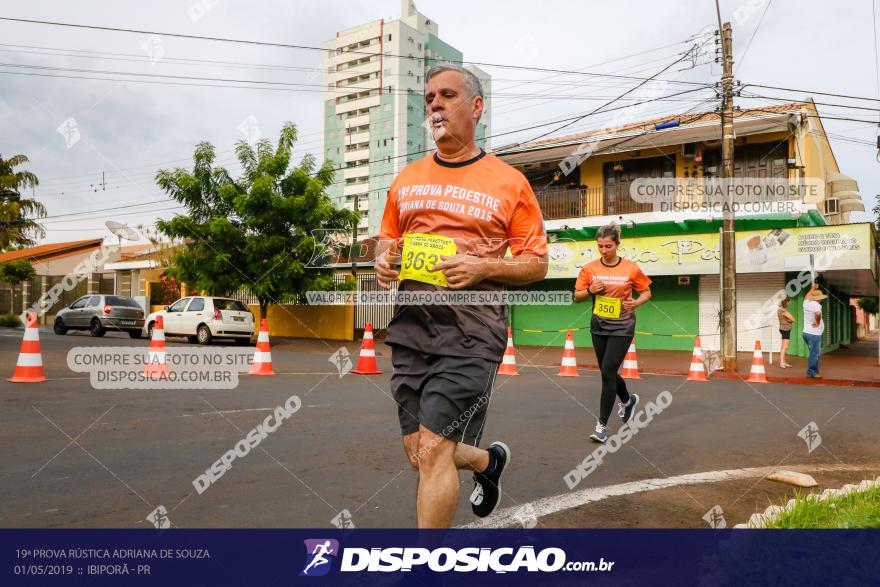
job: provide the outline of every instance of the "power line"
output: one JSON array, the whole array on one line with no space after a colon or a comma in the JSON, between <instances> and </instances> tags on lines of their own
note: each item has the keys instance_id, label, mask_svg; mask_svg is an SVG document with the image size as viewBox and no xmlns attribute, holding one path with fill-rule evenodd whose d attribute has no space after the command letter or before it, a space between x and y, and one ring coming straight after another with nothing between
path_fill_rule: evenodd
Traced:
<instances>
[{"instance_id":1,"label":"power line","mask_svg":"<svg viewBox=\"0 0 880 587\"><path fill-rule=\"evenodd\" d=\"M874 66L875 64L875 69L876 89L879 97L880 95L880 51L878 51L877 17L876 14L876 0L872 0L872 14L873 36L875 55ZM878 158L880 158L880 153L878 153Z\"/></svg>"},{"instance_id":2,"label":"power line","mask_svg":"<svg viewBox=\"0 0 880 587\"><path fill-rule=\"evenodd\" d=\"M754 30L743 52L738 61L738 64L733 74L736 75L744 60L757 34L773 0L769 0L766 5Z\"/></svg>"},{"instance_id":3,"label":"power line","mask_svg":"<svg viewBox=\"0 0 880 587\"><path fill-rule=\"evenodd\" d=\"M835 120L848 121L873 125L877 124L875 121L842 117L824 116L816 114L806 113L800 112L801 115L822 120ZM764 110L756 107L752 107L745 111L741 111L743 116L751 112L761 112L779 115L782 112L771 110Z\"/></svg>"},{"instance_id":4,"label":"power line","mask_svg":"<svg viewBox=\"0 0 880 587\"><path fill-rule=\"evenodd\" d=\"M124 28L40 20L5 17L0 17L1 20L31 24L35 24L112 32L118 32L166 37L270 47L292 49L317 51L327 53L327 49L315 46L279 43L275 42L184 34ZM473 61L429 58L424 58L426 62L430 60L472 65L530 71L537 71L575 75L580 75L639 80L643 79L626 76L559 69L534 67L530 66ZM380 56L380 53L352 50L344 53L355 55ZM423 58L406 55L392 54L384 54L385 57L420 60ZM669 80L662 80L671 83L702 85L697 82L692 82Z\"/></svg>"},{"instance_id":5,"label":"power line","mask_svg":"<svg viewBox=\"0 0 880 587\"><path fill-rule=\"evenodd\" d=\"M754 87L784 91L795 92L802 95L807 94L812 94L828 96L849 99L880 102L880 98L874 98L850 95L802 89L766 85L750 83L740 85L740 89L743 89L747 87Z\"/></svg>"},{"instance_id":6,"label":"power line","mask_svg":"<svg viewBox=\"0 0 880 587\"><path fill-rule=\"evenodd\" d=\"M52 47L0 43L0 47L9 47L14 49L0 49L3 52L9 52L52 56L123 61L154 64L158 62L147 56L135 54L74 49L70 48ZM162 56L161 64L180 65L194 65L204 64L211 66L238 69L252 68L260 70L273 70L318 73L324 70L320 67L290 66L244 62ZM686 43L689 40L684 40L651 49L612 59L585 67L579 71L584 71L590 67L596 67L642 55ZM492 78L493 83L501 81L536 83L562 74L556 74L534 80L524 80L520 78ZM385 77L407 77L409 74L386 74ZM574 85L579 82L555 82L554 85ZM666 56L647 62L648 63L666 59ZM39 51L23 51L18 48L35 49Z\"/></svg>"},{"instance_id":7,"label":"power line","mask_svg":"<svg viewBox=\"0 0 880 587\"><path fill-rule=\"evenodd\" d=\"M669 64L650 77L616 97L607 102L590 112L569 122L567 122L556 128L541 134L525 142L527 143L535 141L552 134L572 125L579 120L595 114L604 108L617 101L641 87L649 81L653 80L676 64L682 61L687 55L687 53L678 59Z\"/></svg>"},{"instance_id":8,"label":"power line","mask_svg":"<svg viewBox=\"0 0 880 587\"><path fill-rule=\"evenodd\" d=\"M99 212L113 211L123 209L128 209L140 206L164 203L170 203L176 200L172 199L159 200L92 210L55 215L43 217L41 220L49 219L58 222L63 222L56 219L91 214ZM530 130L551 124L559 124L559 119L548 123L535 125L527 127L496 134L486 138L492 138L508 134ZM414 155L421 154L434 151L432 149L405 153L402 155L370 161L367 163L386 162L392 159L397 159ZM639 104L632 104L600 111L595 111L586 115L575 116L572 120L579 120L591 115L614 111L634 106ZM674 96L702 90L707 88L697 88L676 93L666 97ZM664 97L641 101L644 103L654 102ZM135 213L146 213L153 212L153 210L142 210ZM327 185L336 185L342 182L333 182ZM339 171L347 168L335 168L334 171ZM168 209L167 207L156 211Z\"/></svg>"},{"instance_id":9,"label":"power line","mask_svg":"<svg viewBox=\"0 0 880 587\"><path fill-rule=\"evenodd\" d=\"M807 104L811 103L830 107L862 110L876 112L880 112L880 108L865 107L853 105L849 105L833 103L802 100L798 100L790 98L783 98L756 94L750 95L745 95L739 94L739 97L750 99L764 99L782 102L795 102Z\"/></svg>"}]
</instances>

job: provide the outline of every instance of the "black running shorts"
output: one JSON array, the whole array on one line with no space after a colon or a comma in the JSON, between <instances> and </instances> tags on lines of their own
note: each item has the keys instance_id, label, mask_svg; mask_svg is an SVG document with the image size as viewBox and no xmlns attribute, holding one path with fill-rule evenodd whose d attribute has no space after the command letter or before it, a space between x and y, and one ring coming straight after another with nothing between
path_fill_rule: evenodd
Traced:
<instances>
[{"instance_id":1,"label":"black running shorts","mask_svg":"<svg viewBox=\"0 0 880 587\"><path fill-rule=\"evenodd\" d=\"M499 363L479 357L457 357L429 354L399 345L393 345L392 350L393 373L391 379L391 392L398 406L398 412L402 436L417 432L420 424L435 433L447 439L475 446L479 444Z\"/></svg>"}]
</instances>

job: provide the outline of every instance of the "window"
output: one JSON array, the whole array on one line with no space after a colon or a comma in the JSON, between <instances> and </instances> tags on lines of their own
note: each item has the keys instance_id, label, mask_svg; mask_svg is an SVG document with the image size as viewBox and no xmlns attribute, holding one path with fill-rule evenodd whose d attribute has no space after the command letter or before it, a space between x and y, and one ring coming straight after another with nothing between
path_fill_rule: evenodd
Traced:
<instances>
[{"instance_id":1,"label":"window","mask_svg":"<svg viewBox=\"0 0 880 587\"><path fill-rule=\"evenodd\" d=\"M86 296L75 301L70 307L70 309L77 309L84 308L86 303L89 299L88 296Z\"/></svg>"},{"instance_id":2,"label":"window","mask_svg":"<svg viewBox=\"0 0 880 587\"><path fill-rule=\"evenodd\" d=\"M179 300L170 306L168 309L169 312L182 312L185 308L190 299L191 298L184 298Z\"/></svg>"},{"instance_id":3,"label":"window","mask_svg":"<svg viewBox=\"0 0 880 587\"><path fill-rule=\"evenodd\" d=\"M204 298L194 298L187 309L188 312L203 311L205 306L205 302Z\"/></svg>"},{"instance_id":4,"label":"window","mask_svg":"<svg viewBox=\"0 0 880 587\"><path fill-rule=\"evenodd\" d=\"M100 296L91 296L88 300L86 307L90 308L92 307L96 307L99 305L100 301Z\"/></svg>"},{"instance_id":5,"label":"window","mask_svg":"<svg viewBox=\"0 0 880 587\"><path fill-rule=\"evenodd\" d=\"M140 305L134 300L130 298L118 296L106 296L106 303L112 306L119 307L125 307L140 308Z\"/></svg>"},{"instance_id":6,"label":"window","mask_svg":"<svg viewBox=\"0 0 880 587\"><path fill-rule=\"evenodd\" d=\"M214 299L213 301L215 309L223 310L246 311L250 310L241 302L237 300L227 299Z\"/></svg>"}]
</instances>

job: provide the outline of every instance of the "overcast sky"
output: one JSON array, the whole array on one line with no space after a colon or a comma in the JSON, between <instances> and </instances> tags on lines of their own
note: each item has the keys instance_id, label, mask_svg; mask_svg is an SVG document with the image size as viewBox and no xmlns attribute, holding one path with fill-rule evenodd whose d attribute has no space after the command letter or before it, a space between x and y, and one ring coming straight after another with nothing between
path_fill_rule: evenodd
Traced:
<instances>
[{"instance_id":1,"label":"overcast sky","mask_svg":"<svg viewBox=\"0 0 880 587\"><path fill-rule=\"evenodd\" d=\"M232 150L244 128L274 140L283 121L295 121L300 131L299 153L319 153L322 106L319 92L321 53L314 51L276 48L0 21L0 154L24 153L42 183L35 193L49 211L47 242L106 236L105 219L151 226L157 217L171 217L174 203L144 204L166 198L152 180L157 169L190 164L194 144L205 139L215 144L221 162L235 168ZM686 41L717 22L713 0L574 2L418 0L417 9L439 24L440 38L463 51L467 61L648 77L663 68L695 43ZM787 0L721 1L723 18L733 23L736 77L739 81L867 97L878 97L871 0L840 2ZM120 1L0 1L0 16L196 35L317 46L340 30L382 18L394 20L401 14L398 0L312 1L155 0L151 2ZM493 76L493 134L586 113L639 81L481 66ZM856 221L867 220L880 186L876 147L877 125L828 119L824 123L842 171L858 180L868 213L853 215ZM712 91L702 91L632 109L628 122L665 113L714 109ZM663 74L667 79L712 82L720 77L719 67L707 64L684 70L684 62ZM260 89L204 86L231 82L209 82L192 77L311 84ZM877 112L819 106L822 115L876 121ZM494 146L535 137L552 126L497 137ZM588 117L563 133L601 126L611 115ZM748 88L751 92L803 100L811 94ZM813 95L816 101L878 107L876 103ZM660 96L692 87L672 84L653 90ZM62 215L135 204L145 205L73 216ZM742 107L780 102L740 98ZM120 73L161 74L180 78L133 77ZM107 77L117 81L76 80L72 77Z\"/></svg>"}]
</instances>

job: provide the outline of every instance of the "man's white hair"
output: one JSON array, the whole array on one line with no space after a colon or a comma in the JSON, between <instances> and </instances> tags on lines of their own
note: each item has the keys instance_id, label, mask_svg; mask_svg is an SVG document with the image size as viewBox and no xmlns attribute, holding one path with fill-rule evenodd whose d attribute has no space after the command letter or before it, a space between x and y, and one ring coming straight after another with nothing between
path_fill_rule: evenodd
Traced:
<instances>
[{"instance_id":1,"label":"man's white hair","mask_svg":"<svg viewBox=\"0 0 880 587\"><path fill-rule=\"evenodd\" d=\"M425 86L431 78L445 71L454 71L460 73L463 77L465 85L470 96L472 98L478 95L482 98L484 98L482 83L476 75L468 69L461 66L450 63L441 63L431 67L427 72L425 78Z\"/></svg>"}]
</instances>

